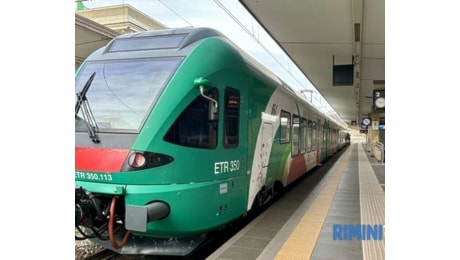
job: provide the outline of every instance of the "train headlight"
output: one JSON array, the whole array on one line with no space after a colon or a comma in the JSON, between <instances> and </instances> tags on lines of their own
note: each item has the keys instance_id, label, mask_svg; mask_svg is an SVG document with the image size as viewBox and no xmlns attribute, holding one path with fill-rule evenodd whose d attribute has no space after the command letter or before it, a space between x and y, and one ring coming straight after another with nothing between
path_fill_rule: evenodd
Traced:
<instances>
[{"instance_id":1,"label":"train headlight","mask_svg":"<svg viewBox=\"0 0 460 260\"><path fill-rule=\"evenodd\" d=\"M123 165L121 171L131 171L140 170L157 167L170 163L174 160L171 156L163 154L151 152L141 151L131 151L128 156Z\"/></svg>"},{"instance_id":2,"label":"train headlight","mask_svg":"<svg viewBox=\"0 0 460 260\"><path fill-rule=\"evenodd\" d=\"M146 160L145 156L142 153L136 152L129 154L128 162L129 166L135 168L141 168L146 164Z\"/></svg>"}]
</instances>

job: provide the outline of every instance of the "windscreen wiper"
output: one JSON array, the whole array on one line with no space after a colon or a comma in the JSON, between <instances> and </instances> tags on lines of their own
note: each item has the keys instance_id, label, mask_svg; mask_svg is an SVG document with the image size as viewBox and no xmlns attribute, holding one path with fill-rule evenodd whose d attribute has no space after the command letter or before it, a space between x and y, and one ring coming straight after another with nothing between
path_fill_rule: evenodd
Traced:
<instances>
[{"instance_id":1,"label":"windscreen wiper","mask_svg":"<svg viewBox=\"0 0 460 260\"><path fill-rule=\"evenodd\" d=\"M77 96L77 102L75 106L75 118L78 119L78 114L81 108L84 122L85 121L87 126L90 139L95 143L100 143L100 141L96 134L98 127L95 119L86 97L87 92L95 76L96 72L93 72L85 84L83 88L80 92L76 94Z\"/></svg>"},{"instance_id":2,"label":"windscreen wiper","mask_svg":"<svg viewBox=\"0 0 460 260\"><path fill-rule=\"evenodd\" d=\"M75 106L75 115L76 117L81 107L82 103L86 101L86 94L93 80L96 73L94 71L85 84L83 88L80 92L76 94L77 96L77 102Z\"/></svg>"}]
</instances>

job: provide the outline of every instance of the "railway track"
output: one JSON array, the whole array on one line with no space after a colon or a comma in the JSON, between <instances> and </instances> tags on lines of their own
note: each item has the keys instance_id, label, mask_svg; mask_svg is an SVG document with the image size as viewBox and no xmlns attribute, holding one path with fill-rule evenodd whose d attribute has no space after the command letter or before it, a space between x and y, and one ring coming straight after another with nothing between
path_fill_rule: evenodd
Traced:
<instances>
[{"instance_id":1,"label":"railway track","mask_svg":"<svg viewBox=\"0 0 460 260\"><path fill-rule=\"evenodd\" d=\"M106 260L119 259L116 257L120 256L119 254L108 249L104 249L100 251L89 256L84 258L83 260Z\"/></svg>"},{"instance_id":2,"label":"railway track","mask_svg":"<svg viewBox=\"0 0 460 260\"><path fill-rule=\"evenodd\" d=\"M150 255L122 255L108 249L103 249L93 254L81 259L82 260L135 260L143 259L166 260L187 260L204 259L216 250L229 239L248 224L264 210L267 206L249 213L246 217L238 219L221 230L215 232L197 248L190 255L184 256L172 256Z\"/></svg>"}]
</instances>

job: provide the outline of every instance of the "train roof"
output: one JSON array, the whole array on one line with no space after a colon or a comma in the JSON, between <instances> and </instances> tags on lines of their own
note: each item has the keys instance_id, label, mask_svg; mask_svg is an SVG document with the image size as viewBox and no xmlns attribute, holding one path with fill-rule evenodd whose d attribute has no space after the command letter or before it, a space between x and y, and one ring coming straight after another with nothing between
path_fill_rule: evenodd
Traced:
<instances>
[{"instance_id":1,"label":"train roof","mask_svg":"<svg viewBox=\"0 0 460 260\"><path fill-rule=\"evenodd\" d=\"M221 33L215 29L207 28L197 28L190 27L186 28L166 29L138 32L121 35L113 39L110 43L91 54L88 60L108 60L130 58L162 57L175 56L187 56L193 48L200 40L212 37L216 37L227 38Z\"/></svg>"},{"instance_id":2,"label":"train roof","mask_svg":"<svg viewBox=\"0 0 460 260\"><path fill-rule=\"evenodd\" d=\"M120 51L120 49L126 50L159 49L182 49L187 46L202 39L213 37L226 37L215 29L207 28L196 28L191 27L187 28L166 29L147 31L125 34L115 38L108 51ZM146 39L143 41L139 40L139 44L127 44L123 45L126 39L132 39L134 38L139 38Z\"/></svg>"},{"instance_id":3,"label":"train roof","mask_svg":"<svg viewBox=\"0 0 460 260\"><path fill-rule=\"evenodd\" d=\"M201 40L212 37L219 37L225 40L235 48L250 67L250 69L255 70L274 81L277 85L281 86L295 95L295 91L272 72L262 65L220 32L214 29L206 27L188 27L186 28L164 29L159 30L145 31L121 35L113 39L107 46L103 47L95 52L90 56L89 60L94 60L105 59L103 60L130 58L145 57L185 56L193 49L194 43L198 43Z\"/></svg>"},{"instance_id":4,"label":"train roof","mask_svg":"<svg viewBox=\"0 0 460 260\"><path fill-rule=\"evenodd\" d=\"M186 28L180 28L145 31L121 35L112 40L106 47L102 47L91 55L89 59L94 60L105 59L103 60L130 58L158 57L177 56L186 56L200 40L212 37L218 37L225 40L235 48L246 62L251 70L263 77L267 78L282 89L283 89L298 100L307 104L329 119L336 120L325 114L309 103L303 98L287 84L272 72L248 54L224 35L218 31L214 29L206 27L188 27Z\"/></svg>"}]
</instances>

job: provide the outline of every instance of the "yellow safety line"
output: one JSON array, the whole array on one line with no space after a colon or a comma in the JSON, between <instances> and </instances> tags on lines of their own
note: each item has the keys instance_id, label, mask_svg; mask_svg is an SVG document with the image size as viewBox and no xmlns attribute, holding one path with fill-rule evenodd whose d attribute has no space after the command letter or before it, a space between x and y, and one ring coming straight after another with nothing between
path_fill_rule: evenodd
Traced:
<instances>
[{"instance_id":1,"label":"yellow safety line","mask_svg":"<svg viewBox=\"0 0 460 260\"><path fill-rule=\"evenodd\" d=\"M276 256L275 259L280 260L310 259L331 205L347 163L352 150L350 146L349 148L342 158L341 161L327 181L325 185L315 199L290 236Z\"/></svg>"}]
</instances>

